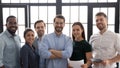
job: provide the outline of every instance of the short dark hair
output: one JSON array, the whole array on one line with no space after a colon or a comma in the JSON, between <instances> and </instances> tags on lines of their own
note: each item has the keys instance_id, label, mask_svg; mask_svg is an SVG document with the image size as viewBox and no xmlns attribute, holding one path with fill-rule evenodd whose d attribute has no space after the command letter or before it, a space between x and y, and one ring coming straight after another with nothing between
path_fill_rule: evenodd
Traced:
<instances>
[{"instance_id":1,"label":"short dark hair","mask_svg":"<svg viewBox=\"0 0 120 68\"><path fill-rule=\"evenodd\" d=\"M45 27L46 27L46 25L43 20L37 20L34 25L34 28L36 28L36 24L39 23L43 22Z\"/></svg>"},{"instance_id":2,"label":"short dark hair","mask_svg":"<svg viewBox=\"0 0 120 68\"><path fill-rule=\"evenodd\" d=\"M32 31L34 34L34 31L32 29L28 28L26 28L24 32L24 37L25 39L25 35L30 31Z\"/></svg>"},{"instance_id":3,"label":"short dark hair","mask_svg":"<svg viewBox=\"0 0 120 68\"><path fill-rule=\"evenodd\" d=\"M10 17L11 18L17 18L15 16L11 15L7 17L6 22L7 23Z\"/></svg>"},{"instance_id":4,"label":"short dark hair","mask_svg":"<svg viewBox=\"0 0 120 68\"><path fill-rule=\"evenodd\" d=\"M74 22L72 26L72 27L76 25L81 26L79 27L83 30L82 35L82 36L85 40L85 33L84 28L81 22ZM72 34L73 41L75 41L75 38Z\"/></svg>"},{"instance_id":5,"label":"short dark hair","mask_svg":"<svg viewBox=\"0 0 120 68\"><path fill-rule=\"evenodd\" d=\"M95 15L98 16L105 16L103 17L107 18L107 15L103 12L99 12Z\"/></svg>"},{"instance_id":6,"label":"short dark hair","mask_svg":"<svg viewBox=\"0 0 120 68\"><path fill-rule=\"evenodd\" d=\"M60 14L56 15L56 17L54 19L54 23L55 21L56 18L60 18L64 20L65 23L65 17Z\"/></svg>"}]
</instances>

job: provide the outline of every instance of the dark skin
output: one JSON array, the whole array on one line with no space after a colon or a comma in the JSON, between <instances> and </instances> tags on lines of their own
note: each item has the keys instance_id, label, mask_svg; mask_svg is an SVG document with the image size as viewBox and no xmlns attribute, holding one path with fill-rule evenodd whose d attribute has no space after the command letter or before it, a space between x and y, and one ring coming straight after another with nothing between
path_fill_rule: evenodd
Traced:
<instances>
[{"instance_id":1,"label":"dark skin","mask_svg":"<svg viewBox=\"0 0 120 68\"><path fill-rule=\"evenodd\" d=\"M16 18L9 18L7 23L6 26L6 27L10 34L14 36L16 31L18 28L18 24L16 20ZM0 67L1 68L5 68L4 64L3 66Z\"/></svg>"},{"instance_id":2,"label":"dark skin","mask_svg":"<svg viewBox=\"0 0 120 68\"><path fill-rule=\"evenodd\" d=\"M13 35L15 35L16 30L18 29L18 24L16 20L16 18L9 18L7 23L6 26L8 31Z\"/></svg>"}]
</instances>

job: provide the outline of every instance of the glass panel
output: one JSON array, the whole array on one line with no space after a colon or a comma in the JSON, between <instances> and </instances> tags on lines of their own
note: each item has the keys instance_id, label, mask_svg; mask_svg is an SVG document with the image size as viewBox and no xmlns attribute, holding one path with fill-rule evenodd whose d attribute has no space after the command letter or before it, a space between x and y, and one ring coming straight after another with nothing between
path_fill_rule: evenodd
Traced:
<instances>
[{"instance_id":1,"label":"glass panel","mask_svg":"<svg viewBox=\"0 0 120 68\"><path fill-rule=\"evenodd\" d=\"M19 0L11 0L11 3L19 3Z\"/></svg>"},{"instance_id":2,"label":"glass panel","mask_svg":"<svg viewBox=\"0 0 120 68\"><path fill-rule=\"evenodd\" d=\"M26 43L22 42L21 42L21 47Z\"/></svg>"},{"instance_id":3,"label":"glass panel","mask_svg":"<svg viewBox=\"0 0 120 68\"><path fill-rule=\"evenodd\" d=\"M62 0L63 3L70 3L71 0Z\"/></svg>"},{"instance_id":4,"label":"glass panel","mask_svg":"<svg viewBox=\"0 0 120 68\"><path fill-rule=\"evenodd\" d=\"M115 8L108 8L108 24L115 24Z\"/></svg>"},{"instance_id":5,"label":"glass panel","mask_svg":"<svg viewBox=\"0 0 120 68\"><path fill-rule=\"evenodd\" d=\"M68 22L69 24L70 18L70 14L71 16L70 11L70 6L62 6L62 13L64 16L67 24Z\"/></svg>"},{"instance_id":6,"label":"glass panel","mask_svg":"<svg viewBox=\"0 0 120 68\"><path fill-rule=\"evenodd\" d=\"M6 23L6 19L9 15L9 8L3 8L3 22L4 26Z\"/></svg>"},{"instance_id":7,"label":"glass panel","mask_svg":"<svg viewBox=\"0 0 120 68\"><path fill-rule=\"evenodd\" d=\"M99 32L99 31L96 25L93 25L93 34L95 34Z\"/></svg>"},{"instance_id":8,"label":"glass panel","mask_svg":"<svg viewBox=\"0 0 120 68\"><path fill-rule=\"evenodd\" d=\"M108 17L108 24L114 24L115 22L114 23L115 19L115 8L113 7L109 7L111 8L93 8L93 24L96 24L95 19L96 12L97 14L100 10L100 12L104 12Z\"/></svg>"},{"instance_id":9,"label":"glass panel","mask_svg":"<svg viewBox=\"0 0 120 68\"><path fill-rule=\"evenodd\" d=\"M39 0L39 3L47 3L47 0Z\"/></svg>"},{"instance_id":10,"label":"glass panel","mask_svg":"<svg viewBox=\"0 0 120 68\"><path fill-rule=\"evenodd\" d=\"M90 0L88 1L93 3L99 1L97 0Z\"/></svg>"},{"instance_id":11,"label":"glass panel","mask_svg":"<svg viewBox=\"0 0 120 68\"><path fill-rule=\"evenodd\" d=\"M117 2L117 0L108 0L108 2Z\"/></svg>"},{"instance_id":12,"label":"glass panel","mask_svg":"<svg viewBox=\"0 0 120 68\"><path fill-rule=\"evenodd\" d=\"M55 0L39 0L39 3L55 3L57 1Z\"/></svg>"},{"instance_id":13,"label":"glass panel","mask_svg":"<svg viewBox=\"0 0 120 68\"><path fill-rule=\"evenodd\" d=\"M93 8L93 24L96 24L95 17L95 15L101 10L98 8Z\"/></svg>"},{"instance_id":14,"label":"glass panel","mask_svg":"<svg viewBox=\"0 0 120 68\"><path fill-rule=\"evenodd\" d=\"M20 3L29 3L30 0L20 0Z\"/></svg>"},{"instance_id":15,"label":"glass panel","mask_svg":"<svg viewBox=\"0 0 120 68\"><path fill-rule=\"evenodd\" d=\"M104 12L107 16L108 8L100 8L100 12Z\"/></svg>"},{"instance_id":16,"label":"glass panel","mask_svg":"<svg viewBox=\"0 0 120 68\"><path fill-rule=\"evenodd\" d=\"M45 21L43 22L47 22L47 17L48 13L47 15L48 9L47 11L47 6L39 6L39 16L38 14L39 18L40 19ZM36 11L37 11L37 10L36 9Z\"/></svg>"},{"instance_id":17,"label":"glass panel","mask_svg":"<svg viewBox=\"0 0 120 68\"><path fill-rule=\"evenodd\" d=\"M32 6L31 9L31 22L33 23L39 19L41 19L45 21L43 22L49 23L53 23L53 18L55 17L56 13L56 7L54 6L48 6L50 7L44 6L38 6L40 7L36 6Z\"/></svg>"},{"instance_id":18,"label":"glass panel","mask_svg":"<svg viewBox=\"0 0 120 68\"><path fill-rule=\"evenodd\" d=\"M31 8L30 13L31 17L30 15L31 19L31 23L33 23L38 20L38 6L31 6L30 10Z\"/></svg>"},{"instance_id":19,"label":"glass panel","mask_svg":"<svg viewBox=\"0 0 120 68\"><path fill-rule=\"evenodd\" d=\"M84 29L85 33L85 37L87 40L87 33L88 35L87 30L87 24L83 24Z\"/></svg>"},{"instance_id":20,"label":"glass panel","mask_svg":"<svg viewBox=\"0 0 120 68\"><path fill-rule=\"evenodd\" d=\"M48 11L48 20L47 18L48 22L46 23L53 23L53 20L56 15L56 7L54 6L49 6L48 9L47 13Z\"/></svg>"},{"instance_id":21,"label":"glass panel","mask_svg":"<svg viewBox=\"0 0 120 68\"><path fill-rule=\"evenodd\" d=\"M96 2L117 2L117 0L89 0L90 4L92 2L98 3Z\"/></svg>"},{"instance_id":22,"label":"glass panel","mask_svg":"<svg viewBox=\"0 0 120 68\"><path fill-rule=\"evenodd\" d=\"M39 3L39 0L30 0L30 3Z\"/></svg>"},{"instance_id":23,"label":"glass panel","mask_svg":"<svg viewBox=\"0 0 120 68\"><path fill-rule=\"evenodd\" d=\"M18 29L17 33L20 37L21 38L21 42L25 42L23 35L25 28L25 26L19 26Z\"/></svg>"},{"instance_id":24,"label":"glass panel","mask_svg":"<svg viewBox=\"0 0 120 68\"><path fill-rule=\"evenodd\" d=\"M71 0L71 3L78 3L80 1L78 0Z\"/></svg>"},{"instance_id":25,"label":"glass panel","mask_svg":"<svg viewBox=\"0 0 120 68\"><path fill-rule=\"evenodd\" d=\"M88 2L88 0L80 0L80 3L84 3Z\"/></svg>"},{"instance_id":26,"label":"glass panel","mask_svg":"<svg viewBox=\"0 0 120 68\"><path fill-rule=\"evenodd\" d=\"M2 3L10 3L10 0L1 0Z\"/></svg>"},{"instance_id":27,"label":"glass panel","mask_svg":"<svg viewBox=\"0 0 120 68\"><path fill-rule=\"evenodd\" d=\"M98 0L98 2L107 2L109 0Z\"/></svg>"},{"instance_id":28,"label":"glass panel","mask_svg":"<svg viewBox=\"0 0 120 68\"><path fill-rule=\"evenodd\" d=\"M18 18L17 16L18 20L18 24L25 24L25 9L23 8L18 8Z\"/></svg>"},{"instance_id":29,"label":"glass panel","mask_svg":"<svg viewBox=\"0 0 120 68\"><path fill-rule=\"evenodd\" d=\"M54 28L53 24L48 24L48 29L47 27L48 34L54 32Z\"/></svg>"},{"instance_id":30,"label":"glass panel","mask_svg":"<svg viewBox=\"0 0 120 68\"><path fill-rule=\"evenodd\" d=\"M48 3L56 3L56 0L48 0Z\"/></svg>"},{"instance_id":31,"label":"glass panel","mask_svg":"<svg viewBox=\"0 0 120 68\"><path fill-rule=\"evenodd\" d=\"M72 23L79 20L78 17L79 17L78 14L79 16L78 11L78 6L71 6L71 17L70 15L71 18L70 19Z\"/></svg>"},{"instance_id":32,"label":"glass panel","mask_svg":"<svg viewBox=\"0 0 120 68\"><path fill-rule=\"evenodd\" d=\"M48 30L46 29L48 29L47 25L48 25L46 22L45 34L47 34Z\"/></svg>"},{"instance_id":33,"label":"glass panel","mask_svg":"<svg viewBox=\"0 0 120 68\"><path fill-rule=\"evenodd\" d=\"M6 26L4 24L3 29L4 32L6 30Z\"/></svg>"},{"instance_id":34,"label":"glass panel","mask_svg":"<svg viewBox=\"0 0 120 68\"><path fill-rule=\"evenodd\" d=\"M31 29L34 31L35 35L36 37L37 35L37 34L34 28L34 24L32 23L31 23Z\"/></svg>"},{"instance_id":35,"label":"glass panel","mask_svg":"<svg viewBox=\"0 0 120 68\"><path fill-rule=\"evenodd\" d=\"M88 18L87 14L88 16L87 11L88 13L87 9L88 10L87 6L80 6L80 11L79 9L80 15L79 14L80 20L80 22L85 23L87 23L87 16Z\"/></svg>"},{"instance_id":36,"label":"glass panel","mask_svg":"<svg viewBox=\"0 0 120 68\"><path fill-rule=\"evenodd\" d=\"M111 30L113 33L115 29L115 26L113 25L108 25L108 30Z\"/></svg>"},{"instance_id":37,"label":"glass panel","mask_svg":"<svg viewBox=\"0 0 120 68\"><path fill-rule=\"evenodd\" d=\"M24 14L25 16L24 12L24 8L3 8L3 24L6 24L6 18L10 15L13 15L17 17L19 24L25 24L25 18ZM9 9L10 9L10 10L9 11ZM9 13L10 13L11 14L9 14ZM19 19L18 20L18 18L19 18Z\"/></svg>"},{"instance_id":38,"label":"glass panel","mask_svg":"<svg viewBox=\"0 0 120 68\"><path fill-rule=\"evenodd\" d=\"M10 11L10 15L13 15L17 17L17 10L18 12L17 8L10 8L9 13Z\"/></svg>"},{"instance_id":39,"label":"glass panel","mask_svg":"<svg viewBox=\"0 0 120 68\"><path fill-rule=\"evenodd\" d=\"M68 37L70 35L70 31L69 24L65 24L65 27L63 29L63 34L67 35Z\"/></svg>"}]
</instances>

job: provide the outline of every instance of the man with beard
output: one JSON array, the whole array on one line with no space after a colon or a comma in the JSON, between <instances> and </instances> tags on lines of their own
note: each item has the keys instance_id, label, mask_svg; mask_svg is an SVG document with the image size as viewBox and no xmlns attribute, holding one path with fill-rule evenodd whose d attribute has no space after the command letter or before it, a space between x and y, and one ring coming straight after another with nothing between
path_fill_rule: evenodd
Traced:
<instances>
[{"instance_id":1,"label":"man with beard","mask_svg":"<svg viewBox=\"0 0 120 68\"><path fill-rule=\"evenodd\" d=\"M54 32L45 36L44 37L42 41L41 46L39 46L39 50L41 51L39 51L42 57L46 59L46 68L66 68L68 67L68 63L67 59L70 58L70 57L72 53L72 39L71 41L70 37L68 37L62 33L62 31L65 25L65 18L61 15L57 15L54 19L54 24L53 22L54 28Z\"/></svg>"},{"instance_id":2,"label":"man with beard","mask_svg":"<svg viewBox=\"0 0 120 68\"><path fill-rule=\"evenodd\" d=\"M116 33L112 32L107 29L108 27L108 22L106 14L102 12L100 12L96 14L96 24L97 28L101 31L99 33L91 36L90 41L89 41L93 48L93 56L94 54L93 58L96 59L103 60L99 62L100 61L92 62L94 63L93 68L115 68L116 66L116 62L119 62L120 60L120 37L118 37L118 35Z\"/></svg>"},{"instance_id":3,"label":"man with beard","mask_svg":"<svg viewBox=\"0 0 120 68\"><path fill-rule=\"evenodd\" d=\"M9 16L6 20L6 28L7 28L2 34L1 32L0 39L0 68L20 68L20 62L19 64L20 60L19 62L20 56L19 54L21 53L19 53L20 49L20 41L21 43L19 36L18 37L15 33L18 28L18 25L17 20L15 16Z\"/></svg>"},{"instance_id":4,"label":"man with beard","mask_svg":"<svg viewBox=\"0 0 120 68\"><path fill-rule=\"evenodd\" d=\"M37 34L37 37L35 37L35 42L34 40L33 47L34 45L38 54L39 54L38 50L39 51L38 47L41 45L41 41L43 38L45 31L46 25L43 20L39 20L35 22L34 27L35 30ZM39 57L40 60L39 63L39 68L45 68L45 59L44 59L39 55L40 59Z\"/></svg>"}]
</instances>

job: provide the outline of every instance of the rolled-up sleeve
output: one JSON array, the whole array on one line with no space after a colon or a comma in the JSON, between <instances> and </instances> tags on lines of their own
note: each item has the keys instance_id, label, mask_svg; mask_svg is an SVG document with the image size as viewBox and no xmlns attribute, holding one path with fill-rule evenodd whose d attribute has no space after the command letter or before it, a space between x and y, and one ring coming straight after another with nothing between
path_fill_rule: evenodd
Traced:
<instances>
[{"instance_id":1,"label":"rolled-up sleeve","mask_svg":"<svg viewBox=\"0 0 120 68\"><path fill-rule=\"evenodd\" d=\"M72 42L72 41L69 37L65 45L65 50L62 51L62 58L70 58L72 54L73 49Z\"/></svg>"},{"instance_id":2,"label":"rolled-up sleeve","mask_svg":"<svg viewBox=\"0 0 120 68\"><path fill-rule=\"evenodd\" d=\"M0 42L0 67L4 65L3 62L3 55L5 44L3 40L2 39L1 37Z\"/></svg>"},{"instance_id":3,"label":"rolled-up sleeve","mask_svg":"<svg viewBox=\"0 0 120 68\"><path fill-rule=\"evenodd\" d=\"M45 38L41 41L41 44L38 44L39 48L39 55L43 58L50 58L51 54L52 56L51 52L49 52L48 48L49 50L48 45L47 37L43 37Z\"/></svg>"}]
</instances>

